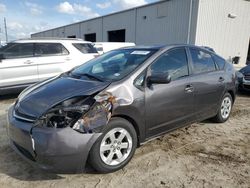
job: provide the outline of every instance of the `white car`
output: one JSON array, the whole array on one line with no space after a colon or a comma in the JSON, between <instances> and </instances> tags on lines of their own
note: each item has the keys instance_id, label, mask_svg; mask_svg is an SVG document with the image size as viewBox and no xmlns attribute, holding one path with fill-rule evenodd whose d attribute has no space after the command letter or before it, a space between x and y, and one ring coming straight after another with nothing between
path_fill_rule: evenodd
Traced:
<instances>
[{"instance_id":1,"label":"white car","mask_svg":"<svg viewBox=\"0 0 250 188\"><path fill-rule=\"evenodd\" d=\"M135 43L123 42L96 42L95 41L94 46L100 55L101 54L102 54L112 50L124 47L130 47L135 46Z\"/></svg>"},{"instance_id":2,"label":"white car","mask_svg":"<svg viewBox=\"0 0 250 188\"><path fill-rule=\"evenodd\" d=\"M91 42L84 41L80 39L40 39L34 38L32 39L24 39L11 42L4 46L0 48L0 95L17 91L26 87L32 84L46 79L57 75L61 73L69 70L76 66L80 65L94 58L99 55L95 48L93 46Z\"/></svg>"}]
</instances>

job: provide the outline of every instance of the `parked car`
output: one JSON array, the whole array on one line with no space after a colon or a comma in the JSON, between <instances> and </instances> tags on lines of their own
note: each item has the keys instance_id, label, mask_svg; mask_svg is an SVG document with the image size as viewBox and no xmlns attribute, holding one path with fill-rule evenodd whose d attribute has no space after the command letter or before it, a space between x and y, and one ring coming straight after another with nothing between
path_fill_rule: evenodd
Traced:
<instances>
[{"instance_id":1,"label":"parked car","mask_svg":"<svg viewBox=\"0 0 250 188\"><path fill-rule=\"evenodd\" d=\"M112 172L123 168L131 159L137 147L151 139L192 123L210 118L217 122L221 123L228 120L235 98L235 85L236 81L235 71L232 65L216 54L206 49L188 45L170 45L158 47L132 47L108 52L99 57L56 77L28 88L20 94L15 104L10 107L8 114L8 134L13 148L18 153L33 164L43 169L61 173L78 172L84 171L87 161L99 172Z\"/></svg>"},{"instance_id":2,"label":"parked car","mask_svg":"<svg viewBox=\"0 0 250 188\"><path fill-rule=\"evenodd\" d=\"M95 41L94 46L100 55L101 54L102 54L115 49L126 47L130 47L135 46L135 43L123 42L96 42Z\"/></svg>"},{"instance_id":3,"label":"parked car","mask_svg":"<svg viewBox=\"0 0 250 188\"><path fill-rule=\"evenodd\" d=\"M239 70L239 72L237 74L238 78L239 90L242 91L250 91L250 65L248 65Z\"/></svg>"},{"instance_id":4,"label":"parked car","mask_svg":"<svg viewBox=\"0 0 250 188\"><path fill-rule=\"evenodd\" d=\"M54 76L71 69L74 67L86 62L91 59L98 55L97 51L93 47L92 43L84 41L80 39L41 39L35 38L33 39L18 40L10 43L0 49L0 94L4 94L17 91L39 81L41 81Z\"/></svg>"}]
</instances>

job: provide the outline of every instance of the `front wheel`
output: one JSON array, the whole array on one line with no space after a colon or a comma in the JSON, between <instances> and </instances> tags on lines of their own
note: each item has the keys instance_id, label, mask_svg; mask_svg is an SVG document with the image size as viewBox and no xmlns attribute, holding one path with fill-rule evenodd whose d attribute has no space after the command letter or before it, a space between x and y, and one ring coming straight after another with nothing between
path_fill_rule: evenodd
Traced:
<instances>
[{"instance_id":1,"label":"front wheel","mask_svg":"<svg viewBox=\"0 0 250 188\"><path fill-rule=\"evenodd\" d=\"M220 108L218 111L217 115L213 118L214 121L220 123L222 123L228 120L231 113L232 108L233 104L232 96L228 93L226 93L223 97L221 101Z\"/></svg>"},{"instance_id":2,"label":"front wheel","mask_svg":"<svg viewBox=\"0 0 250 188\"><path fill-rule=\"evenodd\" d=\"M89 159L92 166L98 171L104 173L112 172L120 169L124 167L130 160L134 154L135 150L137 146L137 136L134 128L131 123L124 119L120 118L112 118L107 127L107 128L102 135L93 146L90 152Z\"/></svg>"}]
</instances>

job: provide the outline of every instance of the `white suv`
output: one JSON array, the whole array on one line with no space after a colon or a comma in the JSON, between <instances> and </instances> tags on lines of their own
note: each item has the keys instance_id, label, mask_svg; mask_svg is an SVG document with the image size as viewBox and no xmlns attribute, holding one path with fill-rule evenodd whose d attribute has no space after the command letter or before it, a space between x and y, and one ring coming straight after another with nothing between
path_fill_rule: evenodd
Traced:
<instances>
[{"instance_id":1,"label":"white suv","mask_svg":"<svg viewBox=\"0 0 250 188\"><path fill-rule=\"evenodd\" d=\"M49 39L41 38L43 39L34 38L32 39L25 39L14 41L9 43L5 46L0 48L0 95L12 92L18 90L22 89L34 83L57 75L61 73L69 70L76 66L80 65L99 55L96 50L93 46L91 42L87 42L80 39Z\"/></svg>"}]
</instances>

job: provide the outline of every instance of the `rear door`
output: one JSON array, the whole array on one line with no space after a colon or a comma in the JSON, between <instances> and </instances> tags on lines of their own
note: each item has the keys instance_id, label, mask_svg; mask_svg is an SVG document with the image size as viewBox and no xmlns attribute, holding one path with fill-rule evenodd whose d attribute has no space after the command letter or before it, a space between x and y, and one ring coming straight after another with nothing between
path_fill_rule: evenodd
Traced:
<instances>
[{"instance_id":1,"label":"rear door","mask_svg":"<svg viewBox=\"0 0 250 188\"><path fill-rule=\"evenodd\" d=\"M37 65L35 61L33 43L11 43L4 47L4 48L0 53L3 54L4 58L0 62L0 87L4 88L5 87L11 87L27 85L34 83L38 81L38 70Z\"/></svg>"},{"instance_id":2,"label":"rear door","mask_svg":"<svg viewBox=\"0 0 250 188\"><path fill-rule=\"evenodd\" d=\"M195 103L195 112L198 119L202 119L207 118L212 116L216 113L225 89L224 79L224 71L219 69L216 65L210 53L206 51L202 50L198 48L189 48L190 53L190 57L192 60L192 75L190 76L190 80L194 89Z\"/></svg>"},{"instance_id":3,"label":"rear door","mask_svg":"<svg viewBox=\"0 0 250 188\"><path fill-rule=\"evenodd\" d=\"M149 74L152 74L153 72L160 73L166 73L170 74L172 81L167 84L153 84L145 88L146 104L146 117L147 133L147 137L151 137L176 128L192 120L193 119L194 105L194 98L192 88L190 88L189 70L188 65L188 61L185 48L179 48L171 50L165 53L149 67Z\"/></svg>"},{"instance_id":4,"label":"rear door","mask_svg":"<svg viewBox=\"0 0 250 188\"><path fill-rule=\"evenodd\" d=\"M35 50L36 62L38 66L38 70L39 78L40 81L57 75L74 67L70 64L71 59L69 55L69 51L60 43L35 43Z\"/></svg>"}]
</instances>

